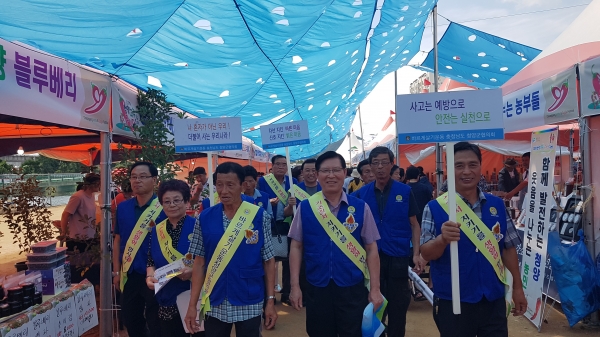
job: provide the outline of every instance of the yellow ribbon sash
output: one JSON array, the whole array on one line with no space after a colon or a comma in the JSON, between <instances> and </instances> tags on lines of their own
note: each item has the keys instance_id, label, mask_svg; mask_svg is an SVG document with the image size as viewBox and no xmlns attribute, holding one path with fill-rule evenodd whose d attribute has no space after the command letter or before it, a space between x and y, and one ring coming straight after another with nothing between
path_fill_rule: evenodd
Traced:
<instances>
[{"instance_id":1,"label":"yellow ribbon sash","mask_svg":"<svg viewBox=\"0 0 600 337\"><path fill-rule=\"evenodd\" d=\"M211 309L209 297L216 283L230 261L246 234L246 230L252 230L253 226L252 222L260 208L257 206L244 201L236 212L225 232L219 241L208 265L206 275L201 294L201 306L200 310L202 319Z\"/></svg>"},{"instance_id":2,"label":"yellow ribbon sash","mask_svg":"<svg viewBox=\"0 0 600 337\"><path fill-rule=\"evenodd\" d=\"M150 224L155 221L158 216L163 209L157 198L156 197L141 215L136 224L126 244L123 255L121 268L120 287L122 292L127 281L127 274L136 255L147 234L151 229Z\"/></svg>"},{"instance_id":3,"label":"yellow ribbon sash","mask_svg":"<svg viewBox=\"0 0 600 337\"><path fill-rule=\"evenodd\" d=\"M288 202L288 195L284 188L277 180L273 174L271 173L272 174L265 175L264 178L267 183L270 187L275 193L279 199L284 205L285 206L287 206ZM284 185L285 183L285 178L284 180Z\"/></svg>"},{"instance_id":4,"label":"yellow ribbon sash","mask_svg":"<svg viewBox=\"0 0 600 337\"><path fill-rule=\"evenodd\" d=\"M173 248L172 243L172 239L168 233L166 229L167 223L167 218L160 223L160 224L156 226L156 233L159 243L161 251L166 260L170 263L180 260L184 259L184 255L180 253L177 249Z\"/></svg>"},{"instance_id":5,"label":"yellow ribbon sash","mask_svg":"<svg viewBox=\"0 0 600 337\"><path fill-rule=\"evenodd\" d=\"M456 199L457 205L457 220L461 225L461 230L484 256L492 266L498 278L505 286L505 298L507 310L506 315L509 315L513 306L512 297L512 276L510 272L504 265L500 253L498 241L493 233L464 201L459 195ZM436 199L443 209L448 213L448 193L445 193ZM498 216L504 216L502 213Z\"/></svg>"},{"instance_id":6,"label":"yellow ribbon sash","mask_svg":"<svg viewBox=\"0 0 600 337\"><path fill-rule=\"evenodd\" d=\"M296 185L294 185L293 192L294 197L300 201L306 200L306 199L310 198L310 195L305 191Z\"/></svg>"},{"instance_id":7,"label":"yellow ribbon sash","mask_svg":"<svg viewBox=\"0 0 600 337\"><path fill-rule=\"evenodd\" d=\"M331 212L323 196L322 192L318 192L308 199L312 210L314 214L323 228L332 240L343 253L355 264L357 268L361 270L365 279L365 285L370 291L370 277L366 262L367 255L365 250L351 234L348 230Z\"/></svg>"}]
</instances>

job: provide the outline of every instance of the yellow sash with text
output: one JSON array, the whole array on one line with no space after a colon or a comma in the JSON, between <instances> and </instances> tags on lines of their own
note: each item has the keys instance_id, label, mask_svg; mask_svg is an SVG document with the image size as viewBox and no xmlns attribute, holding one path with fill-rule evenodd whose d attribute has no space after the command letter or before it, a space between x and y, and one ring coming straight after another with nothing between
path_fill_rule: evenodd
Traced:
<instances>
[{"instance_id":1,"label":"yellow sash with text","mask_svg":"<svg viewBox=\"0 0 600 337\"><path fill-rule=\"evenodd\" d=\"M306 200L306 199L310 198L310 195L305 191L296 185L294 185L293 192L294 197L300 201Z\"/></svg>"},{"instance_id":2,"label":"yellow sash with text","mask_svg":"<svg viewBox=\"0 0 600 337\"><path fill-rule=\"evenodd\" d=\"M512 276L510 272L504 265L501 256L498 242L493 233L465 202L460 196L457 196L457 220L461 225L461 230L484 256L492 266L498 278L505 286L505 298L507 310L506 315L509 315L513 306L512 297ZM442 208L448 213L448 193L445 193L436 199Z\"/></svg>"},{"instance_id":3,"label":"yellow sash with text","mask_svg":"<svg viewBox=\"0 0 600 337\"><path fill-rule=\"evenodd\" d=\"M166 229L167 223L167 218L160 223L160 224L156 226L156 233L159 243L161 251L166 260L170 263L180 260L184 259L184 255L180 253L177 249L173 248L172 243L172 239L168 233Z\"/></svg>"},{"instance_id":4,"label":"yellow sash with text","mask_svg":"<svg viewBox=\"0 0 600 337\"><path fill-rule=\"evenodd\" d=\"M122 292L127 281L127 274L138 251L151 228L150 224L154 222L162 210L163 209L157 198L154 198L152 202L140 216L126 244L123 255L120 276L120 288Z\"/></svg>"},{"instance_id":5,"label":"yellow sash with text","mask_svg":"<svg viewBox=\"0 0 600 337\"><path fill-rule=\"evenodd\" d=\"M216 283L228 264L231 260L234 254L244 238L247 230L253 230L253 221L260 208L257 206L244 201L236 212L225 232L219 241L208 265L206 275L201 294L201 306L200 311L201 318L204 318L206 313L211 310L209 297Z\"/></svg>"},{"instance_id":6,"label":"yellow sash with text","mask_svg":"<svg viewBox=\"0 0 600 337\"><path fill-rule=\"evenodd\" d=\"M323 196L322 192L318 192L308 199L309 203L314 214L325 231L336 245L363 273L365 280L365 285L370 291L370 277L366 262L367 256L365 250L357 241L343 224L333 214L330 210L328 205Z\"/></svg>"},{"instance_id":7,"label":"yellow sash with text","mask_svg":"<svg viewBox=\"0 0 600 337\"><path fill-rule=\"evenodd\" d=\"M269 174L264 176L264 178L267 183L277 196L282 203L286 206L287 206L288 202L288 194L282 186L277 180L273 174ZM285 183L285 178L284 180L284 185Z\"/></svg>"}]
</instances>

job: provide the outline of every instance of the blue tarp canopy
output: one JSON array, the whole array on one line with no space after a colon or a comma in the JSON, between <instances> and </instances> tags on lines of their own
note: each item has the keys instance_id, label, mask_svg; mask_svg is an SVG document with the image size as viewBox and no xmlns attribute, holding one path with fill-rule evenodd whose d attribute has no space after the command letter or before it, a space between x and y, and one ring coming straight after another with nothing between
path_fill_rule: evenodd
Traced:
<instances>
[{"instance_id":1,"label":"blue tarp canopy","mask_svg":"<svg viewBox=\"0 0 600 337\"><path fill-rule=\"evenodd\" d=\"M304 119L309 121L311 144L289 148L293 159L309 157L346 135L354 118L356 108L385 75L407 64L419 50L424 24L437 0L236 0L127 0L74 0L32 1L19 0L3 2L0 20L0 38L20 43L113 74L141 88L159 88L168 95L168 100L184 110L201 117L240 116L246 136L261 145L259 125Z\"/></svg>"},{"instance_id":2,"label":"blue tarp canopy","mask_svg":"<svg viewBox=\"0 0 600 337\"><path fill-rule=\"evenodd\" d=\"M499 88L512 77L522 69L542 51L492 35L455 23L451 22L438 45L439 75L480 88ZM433 72L434 66L434 57L432 50L418 69Z\"/></svg>"}]
</instances>

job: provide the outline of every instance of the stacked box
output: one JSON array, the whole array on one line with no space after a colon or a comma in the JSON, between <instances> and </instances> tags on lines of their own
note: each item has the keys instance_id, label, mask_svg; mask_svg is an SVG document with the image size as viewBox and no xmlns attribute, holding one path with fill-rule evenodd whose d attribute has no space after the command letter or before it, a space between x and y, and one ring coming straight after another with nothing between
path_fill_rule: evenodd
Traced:
<instances>
[{"instance_id":1,"label":"stacked box","mask_svg":"<svg viewBox=\"0 0 600 337\"><path fill-rule=\"evenodd\" d=\"M40 271L42 278L42 295L55 295L60 293L69 288L71 282L70 271L70 265L65 263L66 257L66 248L56 248L57 240L50 240L37 243L31 246L33 253L27 255L28 274L36 271Z\"/></svg>"},{"instance_id":2,"label":"stacked box","mask_svg":"<svg viewBox=\"0 0 600 337\"><path fill-rule=\"evenodd\" d=\"M68 264L64 264L60 266L53 269L45 270L40 270L42 277L42 295L56 295L68 289L70 285L70 269ZM28 270L26 273L28 274L34 272Z\"/></svg>"}]
</instances>

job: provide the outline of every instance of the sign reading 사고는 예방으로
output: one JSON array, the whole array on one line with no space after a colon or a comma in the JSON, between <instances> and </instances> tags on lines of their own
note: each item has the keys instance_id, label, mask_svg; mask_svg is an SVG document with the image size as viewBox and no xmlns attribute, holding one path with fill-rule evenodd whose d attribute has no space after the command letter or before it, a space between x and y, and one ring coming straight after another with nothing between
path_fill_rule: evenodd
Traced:
<instances>
[{"instance_id":1,"label":"sign reading \uc0ac\uace0\ub294 \uc608\ubc29\uc73c\ub85c","mask_svg":"<svg viewBox=\"0 0 600 337\"><path fill-rule=\"evenodd\" d=\"M238 117L229 117L227 118L204 118L174 119L173 124L175 147L177 153L216 151L242 149L242 136L241 119Z\"/></svg>"},{"instance_id":2,"label":"sign reading \uc0ac\uace0\ub294 \uc608\ubc29\uc73c\ub85c","mask_svg":"<svg viewBox=\"0 0 600 337\"><path fill-rule=\"evenodd\" d=\"M260 126L260 129L263 149L269 149L301 145L310 143L308 128L308 124L306 120L301 120L292 122L267 125Z\"/></svg>"},{"instance_id":3,"label":"sign reading \uc0ac\uace0\ub294 \uc608\ubc29\uc73c\ub85c","mask_svg":"<svg viewBox=\"0 0 600 337\"><path fill-rule=\"evenodd\" d=\"M396 120L399 144L411 144L441 142L452 142L482 140L504 139L504 128L502 114L502 95L500 89L418 94L396 96L397 104Z\"/></svg>"}]
</instances>

